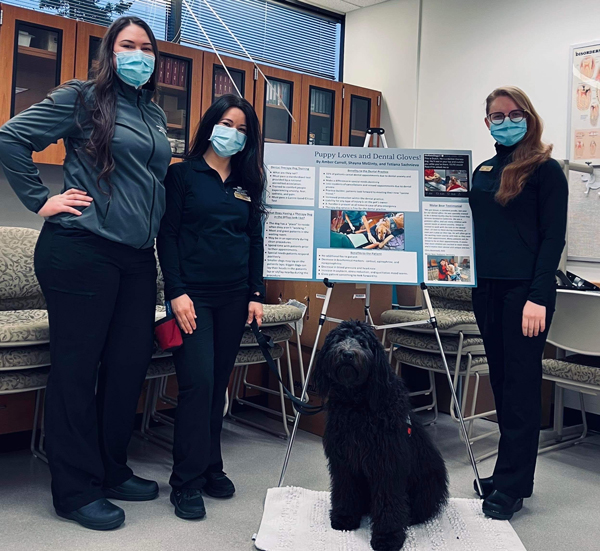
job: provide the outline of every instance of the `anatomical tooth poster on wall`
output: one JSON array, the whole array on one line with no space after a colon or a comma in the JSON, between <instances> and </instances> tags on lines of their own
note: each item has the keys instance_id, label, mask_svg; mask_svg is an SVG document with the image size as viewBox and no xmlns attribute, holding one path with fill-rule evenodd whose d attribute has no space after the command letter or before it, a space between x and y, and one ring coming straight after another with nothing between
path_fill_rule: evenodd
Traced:
<instances>
[{"instance_id":1,"label":"anatomical tooth poster on wall","mask_svg":"<svg viewBox=\"0 0 600 551\"><path fill-rule=\"evenodd\" d=\"M266 144L265 153L267 180L265 199L268 211L264 233L265 251L264 274L267 279L321 280L325 278L342 283L416 284L424 281L433 285L473 286L476 282L472 222L468 201L472 169L470 151L421 150Z\"/></svg>"},{"instance_id":2,"label":"anatomical tooth poster on wall","mask_svg":"<svg viewBox=\"0 0 600 551\"><path fill-rule=\"evenodd\" d=\"M600 160L600 40L594 42L571 47L570 64L570 94L568 136L568 148L571 160L595 162Z\"/></svg>"}]
</instances>

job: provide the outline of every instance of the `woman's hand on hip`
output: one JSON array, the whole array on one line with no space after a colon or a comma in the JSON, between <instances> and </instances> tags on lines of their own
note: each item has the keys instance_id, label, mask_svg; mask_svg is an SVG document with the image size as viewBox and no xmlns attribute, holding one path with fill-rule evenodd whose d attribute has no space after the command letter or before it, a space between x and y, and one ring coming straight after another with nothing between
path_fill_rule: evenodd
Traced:
<instances>
[{"instance_id":1,"label":"woman's hand on hip","mask_svg":"<svg viewBox=\"0 0 600 551\"><path fill-rule=\"evenodd\" d=\"M45 217L50 217L60 213L64 212L80 216L82 212L73 207L89 207L93 199L84 191L75 189L71 189L63 193L49 198L42 208L38 211L38 215Z\"/></svg>"},{"instance_id":2,"label":"woman's hand on hip","mask_svg":"<svg viewBox=\"0 0 600 551\"><path fill-rule=\"evenodd\" d=\"M171 307L179 326L184 333L191 335L196 328L196 321L195 323L196 316L193 302L187 294L185 294L171 300Z\"/></svg>"},{"instance_id":3,"label":"woman's hand on hip","mask_svg":"<svg viewBox=\"0 0 600 551\"><path fill-rule=\"evenodd\" d=\"M255 318L259 327L262 325L263 311L263 304L259 302L255 302L251 301L253 302L249 302L247 323L250 325Z\"/></svg>"},{"instance_id":4,"label":"woman's hand on hip","mask_svg":"<svg viewBox=\"0 0 600 551\"><path fill-rule=\"evenodd\" d=\"M546 307L537 304L527 300L523 310L522 325L523 335L530 337L537 336L545 331L546 327Z\"/></svg>"}]
</instances>

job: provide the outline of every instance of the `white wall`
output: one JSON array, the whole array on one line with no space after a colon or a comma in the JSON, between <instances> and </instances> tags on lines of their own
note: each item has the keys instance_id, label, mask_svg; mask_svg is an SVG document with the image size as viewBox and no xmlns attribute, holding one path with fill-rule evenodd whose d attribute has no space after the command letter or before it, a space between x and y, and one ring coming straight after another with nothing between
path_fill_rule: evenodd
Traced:
<instances>
[{"instance_id":1,"label":"white wall","mask_svg":"<svg viewBox=\"0 0 600 551\"><path fill-rule=\"evenodd\" d=\"M496 87L508 84L519 86L528 94L545 122L545 142L554 144L554 157L565 158L567 133L569 47L574 44L600 39L600 4L598 0L460 0L423 0L421 55L417 61L418 11L419 0L394 0L350 13L347 17L344 81L382 90L384 105L382 123L393 147L413 147L412 138L417 104L417 148L471 149L475 165L494 155L493 141L483 123L485 98ZM600 264L570 263L569 268L585 278L600 282ZM586 396L587 410L600 414L600 398ZM575 395L567 392L566 403L571 407L579 407ZM418 60L420 64L419 95L415 97ZM372 37L367 45L365 37Z\"/></svg>"},{"instance_id":2,"label":"white wall","mask_svg":"<svg viewBox=\"0 0 600 551\"><path fill-rule=\"evenodd\" d=\"M545 122L545 141L555 144L554 157L564 158L566 150L568 99L568 66L570 45L600 38L600 27L592 22L600 20L600 2L596 0L503 0L423 0L421 73L418 121L418 147L464 148L472 150L475 165L493 155L493 141L483 123L485 97L496 87L508 84L519 86L527 93Z\"/></svg>"},{"instance_id":3,"label":"white wall","mask_svg":"<svg viewBox=\"0 0 600 551\"><path fill-rule=\"evenodd\" d=\"M356 85L380 90L383 95L381 126L386 129L386 137L390 147L411 148L413 144L416 101L416 83L415 79L417 60L418 0L391 0L366 9L357 10L347 14L344 65L344 82Z\"/></svg>"}]
</instances>

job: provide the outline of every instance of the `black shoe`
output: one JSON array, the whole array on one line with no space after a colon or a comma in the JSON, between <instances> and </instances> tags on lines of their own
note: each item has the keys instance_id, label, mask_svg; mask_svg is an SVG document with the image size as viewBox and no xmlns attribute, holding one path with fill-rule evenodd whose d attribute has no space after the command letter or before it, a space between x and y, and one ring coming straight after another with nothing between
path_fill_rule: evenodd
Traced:
<instances>
[{"instance_id":1,"label":"black shoe","mask_svg":"<svg viewBox=\"0 0 600 551\"><path fill-rule=\"evenodd\" d=\"M174 505L176 516L183 519L200 519L206 516L206 512L202 495L201 490L189 488L185 488L181 490L173 490L170 495L170 502Z\"/></svg>"},{"instance_id":2,"label":"black shoe","mask_svg":"<svg viewBox=\"0 0 600 551\"><path fill-rule=\"evenodd\" d=\"M57 515L63 518L74 521L86 528L96 530L111 530L117 528L122 525L125 520L125 514L123 510L106 499L103 498L86 505L70 513L66 513L56 510Z\"/></svg>"},{"instance_id":3,"label":"black shoe","mask_svg":"<svg viewBox=\"0 0 600 551\"><path fill-rule=\"evenodd\" d=\"M116 487L104 489L104 494L106 498L128 501L149 501L158 497L159 491L158 484L154 481L146 480L134 475L129 479Z\"/></svg>"},{"instance_id":4,"label":"black shoe","mask_svg":"<svg viewBox=\"0 0 600 551\"><path fill-rule=\"evenodd\" d=\"M235 487L231 480L226 476L224 472L217 472L213 473L207 472L205 474L206 482L202 490L209 496L217 498L230 498L235 492Z\"/></svg>"},{"instance_id":5,"label":"black shoe","mask_svg":"<svg viewBox=\"0 0 600 551\"><path fill-rule=\"evenodd\" d=\"M478 494L480 498L485 499L490 496L490 495L494 490L493 481L493 477L489 477L485 478L480 478L480 482L482 491L483 491L483 495L479 493L476 479L473 483L474 491Z\"/></svg>"},{"instance_id":6,"label":"black shoe","mask_svg":"<svg viewBox=\"0 0 600 551\"><path fill-rule=\"evenodd\" d=\"M494 490L489 497L484 500L482 507L483 513L487 516L495 519L504 520L509 520L514 516L512 515L522 509L523 503L523 498L513 498L497 490Z\"/></svg>"}]
</instances>

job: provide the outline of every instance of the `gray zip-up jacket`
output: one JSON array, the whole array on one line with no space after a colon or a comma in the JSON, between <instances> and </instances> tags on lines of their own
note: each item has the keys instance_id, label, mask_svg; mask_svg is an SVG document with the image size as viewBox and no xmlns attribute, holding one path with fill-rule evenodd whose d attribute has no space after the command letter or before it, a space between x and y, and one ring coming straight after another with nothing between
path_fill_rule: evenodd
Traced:
<instances>
[{"instance_id":1,"label":"gray zip-up jacket","mask_svg":"<svg viewBox=\"0 0 600 551\"><path fill-rule=\"evenodd\" d=\"M85 145L91 136L92 127L83 110L76 107L79 92L83 92L87 105L92 103L93 87L79 81L71 81L69 87L54 91L50 97L17 115L0 128L0 162L11 186L28 209L37 213L48 199L49 191L42 182L37 168L32 160L32 152L41 150L63 138L67 150L64 164L64 191L74 188L85 191L94 199L89 207L80 207L81 216L61 212L47 220L69 228L84 229L113 241L137 248L152 247L165 209L165 191L162 183L171 159L171 148L166 136L166 117L161 108L151 101L154 91L147 89L138 90L125 84L117 78L115 82L117 93L117 115L112 147L115 168L110 177L110 186L104 181L98 186L97 179L100 169L85 151Z\"/></svg>"}]
</instances>

